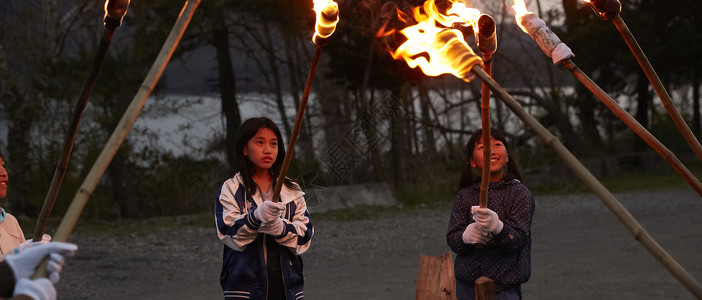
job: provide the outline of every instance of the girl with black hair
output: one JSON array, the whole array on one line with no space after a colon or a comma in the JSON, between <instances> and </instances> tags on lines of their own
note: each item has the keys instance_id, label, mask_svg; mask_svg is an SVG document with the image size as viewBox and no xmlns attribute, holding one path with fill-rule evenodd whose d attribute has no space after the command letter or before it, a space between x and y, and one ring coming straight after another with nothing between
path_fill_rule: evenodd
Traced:
<instances>
[{"instance_id":1,"label":"girl with black hair","mask_svg":"<svg viewBox=\"0 0 702 300\"><path fill-rule=\"evenodd\" d=\"M496 299L522 299L521 284L527 282L530 276L531 226L535 205L533 198L529 190L520 182L521 177L516 164L507 153L505 137L500 131L493 129L491 133L491 155L490 166L483 166L483 151L482 130L478 130L472 135L467 144L468 161L464 168L459 185L459 191L451 211L446 242L456 254L454 268L456 280L456 293L458 299L475 299L475 280L483 276L494 280L496 291ZM490 179L488 194L488 208L479 208L480 188L480 177L483 167L490 167Z\"/></svg>"},{"instance_id":2,"label":"girl with black hair","mask_svg":"<svg viewBox=\"0 0 702 300\"><path fill-rule=\"evenodd\" d=\"M237 173L222 185L215 206L215 218L219 238L224 244L223 263L220 280L225 299L304 299L301 255L309 248L314 231L304 198L304 194L298 185L286 177L278 202L271 202L276 179L279 175L285 155L285 149L280 131L273 121L264 117L247 119L241 124L236 143Z\"/></svg>"}]
</instances>

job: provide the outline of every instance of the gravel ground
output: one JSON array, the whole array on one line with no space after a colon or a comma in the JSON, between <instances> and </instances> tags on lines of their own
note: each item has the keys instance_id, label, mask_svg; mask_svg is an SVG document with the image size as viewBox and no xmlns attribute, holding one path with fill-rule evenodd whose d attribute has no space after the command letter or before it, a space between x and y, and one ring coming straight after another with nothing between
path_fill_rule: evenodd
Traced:
<instances>
[{"instance_id":1,"label":"gravel ground","mask_svg":"<svg viewBox=\"0 0 702 300\"><path fill-rule=\"evenodd\" d=\"M532 277L524 287L525 299L696 299L693 295L658 261L593 194L537 197L533 228ZM219 280L222 245L217 239L214 227L184 226L155 229L149 235L121 234L74 233L69 240L80 245L77 254L67 262L58 285L59 299L221 299ZM304 254L306 283L305 292L307 299L414 299L419 255L439 256L450 251L445 241L450 204L436 209L416 210L356 221L315 221L316 233L310 250ZM702 279L702 199L688 187L682 189L624 193L615 195L658 243L698 281Z\"/></svg>"}]
</instances>

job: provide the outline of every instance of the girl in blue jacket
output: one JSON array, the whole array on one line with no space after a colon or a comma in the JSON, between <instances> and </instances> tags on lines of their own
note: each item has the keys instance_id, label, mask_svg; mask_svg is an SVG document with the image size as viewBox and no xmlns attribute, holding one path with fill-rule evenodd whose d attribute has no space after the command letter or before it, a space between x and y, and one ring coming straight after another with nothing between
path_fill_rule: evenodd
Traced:
<instances>
[{"instance_id":1,"label":"girl in blue jacket","mask_svg":"<svg viewBox=\"0 0 702 300\"><path fill-rule=\"evenodd\" d=\"M479 130L472 135L467 144L468 162L461 177L458 194L451 211L447 236L448 245L457 254L454 265L456 281L456 293L458 299L475 299L474 281L483 275L495 281L496 299L522 299L521 284L527 282L530 276L531 226L535 205L531 192L520 181L520 174L516 165L508 156L504 135L494 128L491 132L491 155L490 170L490 180L488 194L488 208L479 208L480 188L480 179L474 180L473 168L477 170L476 175L481 174L483 166L483 152L482 131Z\"/></svg>"},{"instance_id":2,"label":"girl in blue jacket","mask_svg":"<svg viewBox=\"0 0 702 300\"><path fill-rule=\"evenodd\" d=\"M297 184L286 178L277 203L271 201L276 180L280 172L285 154L282 136L274 121L264 117L247 119L241 125L236 142L237 172L234 177L225 181L220 190L215 206L215 218L219 239L225 244L220 281L226 299L285 299L290 300L303 299L303 265L300 255L308 249L314 230L301 189Z\"/></svg>"}]
</instances>

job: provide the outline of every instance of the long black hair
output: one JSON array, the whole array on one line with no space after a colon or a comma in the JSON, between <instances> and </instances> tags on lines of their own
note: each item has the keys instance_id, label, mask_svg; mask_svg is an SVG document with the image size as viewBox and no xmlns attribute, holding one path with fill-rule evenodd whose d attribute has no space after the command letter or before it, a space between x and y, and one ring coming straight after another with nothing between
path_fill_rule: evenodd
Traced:
<instances>
[{"instance_id":1,"label":"long black hair","mask_svg":"<svg viewBox=\"0 0 702 300\"><path fill-rule=\"evenodd\" d=\"M242 153L250 139L254 137L260 128L268 128L274 132L278 141L278 152L274 163L269 170L273 180L272 184L275 185L278 176L281 170L285 155L285 148L282 136L278 127L271 119L264 117L258 117L245 120L241 125L238 132L236 143L236 171L240 173L244 181L244 184L249 195L256 194L257 186L253 178L256 168L254 164ZM283 183L289 188L299 190L299 187L294 184L292 180L286 177Z\"/></svg>"},{"instance_id":2,"label":"long black hair","mask_svg":"<svg viewBox=\"0 0 702 300\"><path fill-rule=\"evenodd\" d=\"M467 159L462 172L459 185L459 190L463 188L471 186L474 182L473 169L469 162L473 155L473 152L477 143L481 141L482 135L482 128L472 134L466 145ZM521 181L521 174L515 161L510 157L507 164L507 171L502 179L511 179L515 178ZM492 138L501 142L507 147L506 139L503 133L496 129L491 129L490 132Z\"/></svg>"}]
</instances>

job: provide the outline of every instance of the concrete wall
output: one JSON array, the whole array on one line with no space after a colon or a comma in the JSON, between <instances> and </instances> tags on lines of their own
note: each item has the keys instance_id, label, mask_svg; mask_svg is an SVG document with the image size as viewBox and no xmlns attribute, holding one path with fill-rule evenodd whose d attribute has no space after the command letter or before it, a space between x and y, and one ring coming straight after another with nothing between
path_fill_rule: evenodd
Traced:
<instances>
[{"instance_id":1,"label":"concrete wall","mask_svg":"<svg viewBox=\"0 0 702 300\"><path fill-rule=\"evenodd\" d=\"M385 183L367 183L367 184L321 187L316 186L307 188L304 190L309 212L324 212L329 210L342 209L365 205L370 206L393 206L397 204L397 201L392 194L390 187Z\"/></svg>"}]
</instances>

